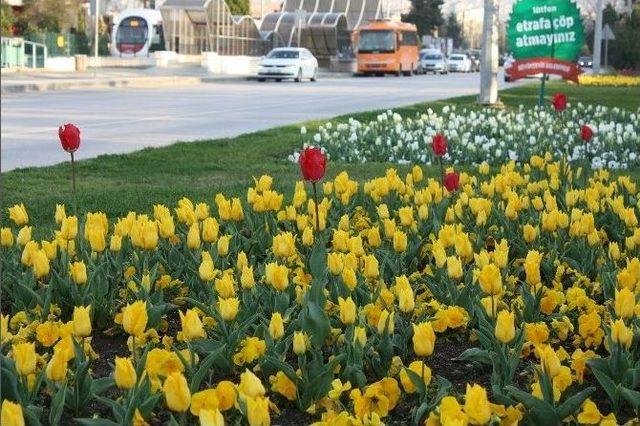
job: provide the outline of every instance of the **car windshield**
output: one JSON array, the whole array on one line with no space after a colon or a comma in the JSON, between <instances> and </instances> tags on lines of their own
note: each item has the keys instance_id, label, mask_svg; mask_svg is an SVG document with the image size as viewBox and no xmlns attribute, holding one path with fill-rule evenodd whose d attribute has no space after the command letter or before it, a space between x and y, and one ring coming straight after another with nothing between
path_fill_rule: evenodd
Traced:
<instances>
[{"instance_id":1,"label":"car windshield","mask_svg":"<svg viewBox=\"0 0 640 426\"><path fill-rule=\"evenodd\" d=\"M395 37L393 31L385 30L380 30L376 31L370 30L365 31L361 31L359 37L359 51L363 53L370 52L379 52L377 53L391 52L395 51Z\"/></svg>"},{"instance_id":2,"label":"car windshield","mask_svg":"<svg viewBox=\"0 0 640 426\"><path fill-rule=\"evenodd\" d=\"M275 50L270 52L267 56L267 58L276 59L295 59L299 58L299 52L294 50Z\"/></svg>"},{"instance_id":3,"label":"car windshield","mask_svg":"<svg viewBox=\"0 0 640 426\"><path fill-rule=\"evenodd\" d=\"M119 25L116 34L116 42L124 44L145 44L147 39L148 29L146 20L139 17L128 17L123 19Z\"/></svg>"},{"instance_id":4,"label":"car windshield","mask_svg":"<svg viewBox=\"0 0 640 426\"><path fill-rule=\"evenodd\" d=\"M424 59L431 60L441 60L442 58L442 56L438 54L425 54L424 57Z\"/></svg>"},{"instance_id":5,"label":"car windshield","mask_svg":"<svg viewBox=\"0 0 640 426\"><path fill-rule=\"evenodd\" d=\"M466 58L462 55L453 55L449 58L452 60L463 60Z\"/></svg>"}]
</instances>

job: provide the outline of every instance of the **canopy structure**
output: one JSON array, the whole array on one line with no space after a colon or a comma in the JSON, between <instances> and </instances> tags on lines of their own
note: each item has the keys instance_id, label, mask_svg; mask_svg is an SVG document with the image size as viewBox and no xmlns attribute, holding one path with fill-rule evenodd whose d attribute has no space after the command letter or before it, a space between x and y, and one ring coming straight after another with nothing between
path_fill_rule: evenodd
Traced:
<instances>
[{"instance_id":1,"label":"canopy structure","mask_svg":"<svg viewBox=\"0 0 640 426\"><path fill-rule=\"evenodd\" d=\"M248 16L235 16L231 14L225 0L167 0L160 8L163 19L163 28L165 35L165 42L167 49L183 54L199 54L204 51L214 51L222 55L237 55L260 56L266 54L270 49L284 45L278 34L267 31L263 32L258 29L253 19Z\"/></svg>"},{"instance_id":2,"label":"canopy structure","mask_svg":"<svg viewBox=\"0 0 640 426\"><path fill-rule=\"evenodd\" d=\"M300 46L308 48L318 57L341 56L347 56L352 53L351 40L351 32L362 24L381 17L381 0L285 0L281 11L267 14L262 23L261 30L268 30L278 33L286 45L293 46L298 44L298 31L300 31ZM295 22L298 11L304 11L302 29L298 27Z\"/></svg>"},{"instance_id":3,"label":"canopy structure","mask_svg":"<svg viewBox=\"0 0 640 426\"><path fill-rule=\"evenodd\" d=\"M285 0L281 11L268 14L264 18L259 29L253 19L247 16L232 16L224 0L167 0L160 8L162 14L166 45L168 49L184 54L198 54L204 51L213 51L223 55L239 55L260 56L265 54L274 47L285 46L295 46L306 47L318 57L347 56L351 54L351 31L370 20L379 18L381 14L381 0Z\"/></svg>"}]
</instances>

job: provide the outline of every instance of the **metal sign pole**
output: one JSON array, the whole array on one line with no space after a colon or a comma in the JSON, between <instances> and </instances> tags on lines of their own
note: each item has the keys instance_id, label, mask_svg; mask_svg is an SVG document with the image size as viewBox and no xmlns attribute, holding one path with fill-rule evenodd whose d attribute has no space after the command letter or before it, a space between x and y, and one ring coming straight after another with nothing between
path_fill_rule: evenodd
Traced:
<instances>
[{"instance_id":1,"label":"metal sign pole","mask_svg":"<svg viewBox=\"0 0 640 426\"><path fill-rule=\"evenodd\" d=\"M94 77L97 76L98 56L99 51L98 47L99 41L99 20L100 0L95 0L95 17L94 40Z\"/></svg>"}]
</instances>

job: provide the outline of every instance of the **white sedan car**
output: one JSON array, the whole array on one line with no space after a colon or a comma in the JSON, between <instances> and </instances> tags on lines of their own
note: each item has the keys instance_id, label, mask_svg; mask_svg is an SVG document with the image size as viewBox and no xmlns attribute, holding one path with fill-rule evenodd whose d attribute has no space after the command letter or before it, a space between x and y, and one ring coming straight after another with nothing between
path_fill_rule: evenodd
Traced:
<instances>
[{"instance_id":1,"label":"white sedan car","mask_svg":"<svg viewBox=\"0 0 640 426\"><path fill-rule=\"evenodd\" d=\"M259 81L264 81L268 79L273 79L280 82L284 79L294 79L297 83L307 78L311 81L316 81L318 72L318 61L309 50L302 48L276 48L269 52L267 56L263 57L260 63L257 76Z\"/></svg>"},{"instance_id":2,"label":"white sedan car","mask_svg":"<svg viewBox=\"0 0 640 426\"><path fill-rule=\"evenodd\" d=\"M455 53L450 55L449 60L449 64L448 62L450 72L472 72L472 63L470 57L465 53Z\"/></svg>"}]
</instances>

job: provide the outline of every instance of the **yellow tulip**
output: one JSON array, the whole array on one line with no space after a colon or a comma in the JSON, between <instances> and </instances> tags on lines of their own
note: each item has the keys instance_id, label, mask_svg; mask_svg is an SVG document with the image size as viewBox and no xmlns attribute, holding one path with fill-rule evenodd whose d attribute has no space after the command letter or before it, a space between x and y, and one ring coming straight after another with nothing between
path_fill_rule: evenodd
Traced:
<instances>
[{"instance_id":1,"label":"yellow tulip","mask_svg":"<svg viewBox=\"0 0 640 426\"><path fill-rule=\"evenodd\" d=\"M283 291L288 287L289 283L289 269L284 265L280 265L276 263L268 263L265 267L265 279L266 283L272 285L276 290Z\"/></svg>"},{"instance_id":2,"label":"yellow tulip","mask_svg":"<svg viewBox=\"0 0 640 426\"><path fill-rule=\"evenodd\" d=\"M461 260L458 257L452 256L447 258L447 271L449 278L456 280L460 280L463 276L463 272Z\"/></svg>"},{"instance_id":3,"label":"yellow tulip","mask_svg":"<svg viewBox=\"0 0 640 426\"><path fill-rule=\"evenodd\" d=\"M39 343L40 343L45 347L50 347L58 340L60 336L60 332L58 324L51 321L47 321L40 324L36 327L36 337Z\"/></svg>"},{"instance_id":4,"label":"yellow tulip","mask_svg":"<svg viewBox=\"0 0 640 426\"><path fill-rule=\"evenodd\" d=\"M440 403L440 424L445 425L459 425L466 426L468 423L468 416L464 412L462 408L454 396L445 396Z\"/></svg>"},{"instance_id":5,"label":"yellow tulip","mask_svg":"<svg viewBox=\"0 0 640 426\"><path fill-rule=\"evenodd\" d=\"M258 377L254 373L247 369L245 369L245 372L241 373L240 378L240 382L237 389L240 395L244 398L251 398L260 397L264 396L266 392L265 388Z\"/></svg>"},{"instance_id":6,"label":"yellow tulip","mask_svg":"<svg viewBox=\"0 0 640 426\"><path fill-rule=\"evenodd\" d=\"M227 235L226 235L219 237L217 244L217 251L219 256L226 256L228 253L231 236Z\"/></svg>"},{"instance_id":7,"label":"yellow tulip","mask_svg":"<svg viewBox=\"0 0 640 426\"><path fill-rule=\"evenodd\" d=\"M46 368L46 375L48 379L54 382L59 382L63 381L66 377L67 369L67 358L64 353L56 352L51 358Z\"/></svg>"},{"instance_id":8,"label":"yellow tulip","mask_svg":"<svg viewBox=\"0 0 640 426\"><path fill-rule=\"evenodd\" d=\"M634 311L636 303L634 293L626 287L618 291L615 292L615 300L614 304L615 312L618 318L626 319L634 317Z\"/></svg>"},{"instance_id":9,"label":"yellow tulip","mask_svg":"<svg viewBox=\"0 0 640 426\"><path fill-rule=\"evenodd\" d=\"M70 216L65 218L61 221L61 225L60 234L63 239L67 240L73 240L77 236L78 230L78 220L76 216Z\"/></svg>"},{"instance_id":10,"label":"yellow tulip","mask_svg":"<svg viewBox=\"0 0 640 426\"><path fill-rule=\"evenodd\" d=\"M495 264L490 263L482 267L478 274L478 280L481 288L484 293L490 295L499 295L502 291L502 278L500 270Z\"/></svg>"},{"instance_id":11,"label":"yellow tulip","mask_svg":"<svg viewBox=\"0 0 640 426\"><path fill-rule=\"evenodd\" d=\"M536 240L538 232L537 227L535 227L529 224L527 224L523 226L523 236L524 240L528 243L531 243Z\"/></svg>"},{"instance_id":12,"label":"yellow tulip","mask_svg":"<svg viewBox=\"0 0 640 426\"><path fill-rule=\"evenodd\" d=\"M8 209L10 219L17 225L15 226L21 226L26 225L29 221L29 217L24 204L16 204Z\"/></svg>"},{"instance_id":13,"label":"yellow tulip","mask_svg":"<svg viewBox=\"0 0 640 426\"><path fill-rule=\"evenodd\" d=\"M540 264L542 260L542 255L538 252L534 250L529 251L525 259L524 267L526 276L527 283L534 287L538 287L541 283L540 268Z\"/></svg>"},{"instance_id":14,"label":"yellow tulip","mask_svg":"<svg viewBox=\"0 0 640 426\"><path fill-rule=\"evenodd\" d=\"M204 409L200 411L199 416L200 426L225 426L224 418L220 410L216 409Z\"/></svg>"},{"instance_id":15,"label":"yellow tulip","mask_svg":"<svg viewBox=\"0 0 640 426\"><path fill-rule=\"evenodd\" d=\"M423 322L418 324L413 324L413 331L414 331L412 339L414 350L417 356L428 356L433 353L436 337L431 322Z\"/></svg>"},{"instance_id":16,"label":"yellow tulip","mask_svg":"<svg viewBox=\"0 0 640 426\"><path fill-rule=\"evenodd\" d=\"M73 316L73 335L76 337L87 337L91 335L92 329L91 321L90 316L91 305L85 307L74 307Z\"/></svg>"},{"instance_id":17,"label":"yellow tulip","mask_svg":"<svg viewBox=\"0 0 640 426\"><path fill-rule=\"evenodd\" d=\"M179 372L174 372L167 377L163 386L163 391L167 407L171 410L177 412L185 412L189 408L191 401L191 395L187 381L183 374Z\"/></svg>"},{"instance_id":18,"label":"yellow tulip","mask_svg":"<svg viewBox=\"0 0 640 426\"><path fill-rule=\"evenodd\" d=\"M199 248L201 244L199 225L199 223L195 221L190 227L187 236L187 248L194 250Z\"/></svg>"},{"instance_id":19,"label":"yellow tulip","mask_svg":"<svg viewBox=\"0 0 640 426\"><path fill-rule=\"evenodd\" d=\"M56 224L60 225L65 218L67 217L66 213L65 206L64 204L56 204L55 213L54 217L55 219Z\"/></svg>"},{"instance_id":20,"label":"yellow tulip","mask_svg":"<svg viewBox=\"0 0 640 426\"><path fill-rule=\"evenodd\" d=\"M271 317L269 325L269 333L272 338L276 340L280 339L284 334L284 324L282 316L279 312L274 312Z\"/></svg>"},{"instance_id":21,"label":"yellow tulip","mask_svg":"<svg viewBox=\"0 0 640 426\"><path fill-rule=\"evenodd\" d=\"M632 329L626 326L622 319L619 319L612 323L611 328L611 340L616 343L617 343L626 348L629 349L633 340L634 334Z\"/></svg>"},{"instance_id":22,"label":"yellow tulip","mask_svg":"<svg viewBox=\"0 0 640 426\"><path fill-rule=\"evenodd\" d=\"M393 233L393 245L394 251L398 253L402 253L406 251L407 249L407 236L404 232L397 230Z\"/></svg>"},{"instance_id":23,"label":"yellow tulip","mask_svg":"<svg viewBox=\"0 0 640 426\"><path fill-rule=\"evenodd\" d=\"M386 329L387 334L392 335L394 334L395 326L395 313L393 312L389 313L386 309L381 312L377 325L377 330L378 334L384 334Z\"/></svg>"},{"instance_id":24,"label":"yellow tulip","mask_svg":"<svg viewBox=\"0 0 640 426\"><path fill-rule=\"evenodd\" d=\"M557 354L550 345L545 345L537 348L541 366L544 372L552 378L556 376L560 373L561 365L560 361Z\"/></svg>"},{"instance_id":25,"label":"yellow tulip","mask_svg":"<svg viewBox=\"0 0 640 426\"><path fill-rule=\"evenodd\" d=\"M307 350L307 338L304 332L300 331L295 331L293 338L293 350L296 355L303 355Z\"/></svg>"},{"instance_id":26,"label":"yellow tulip","mask_svg":"<svg viewBox=\"0 0 640 426\"><path fill-rule=\"evenodd\" d=\"M407 371L407 369L418 375L418 377L422 376L425 386L428 386L431 381L432 375L431 369L427 366L421 361L414 361L410 363L409 368L404 368L400 371L399 375L402 386L407 394L411 394L416 392L416 388Z\"/></svg>"},{"instance_id":27,"label":"yellow tulip","mask_svg":"<svg viewBox=\"0 0 640 426\"><path fill-rule=\"evenodd\" d=\"M304 245L308 247L313 245L314 241L313 231L310 227L306 227L303 232L302 239L303 246Z\"/></svg>"},{"instance_id":28,"label":"yellow tulip","mask_svg":"<svg viewBox=\"0 0 640 426\"><path fill-rule=\"evenodd\" d=\"M483 425L488 423L491 417L491 407L487 395L486 390L481 386L474 384L471 386L467 383L465 399L464 410L469 419L469 423L473 425Z\"/></svg>"},{"instance_id":29,"label":"yellow tulip","mask_svg":"<svg viewBox=\"0 0 640 426\"><path fill-rule=\"evenodd\" d=\"M356 326L354 329L353 343L358 342L362 348L365 346L367 342L367 338L366 329L363 327Z\"/></svg>"},{"instance_id":30,"label":"yellow tulip","mask_svg":"<svg viewBox=\"0 0 640 426\"><path fill-rule=\"evenodd\" d=\"M56 240L52 240L54 241L41 241L41 245L48 259L51 260L55 259L57 255L58 249L58 244Z\"/></svg>"},{"instance_id":31,"label":"yellow tulip","mask_svg":"<svg viewBox=\"0 0 640 426\"><path fill-rule=\"evenodd\" d=\"M128 304L123 308L122 315L122 324L125 332L133 336L139 336L144 333L148 320L148 316L146 302L142 301L137 301L132 304Z\"/></svg>"},{"instance_id":32,"label":"yellow tulip","mask_svg":"<svg viewBox=\"0 0 640 426\"><path fill-rule=\"evenodd\" d=\"M13 356L18 374L22 376L26 376L34 372L36 367L36 360L35 343L20 343L18 344L14 344L12 348Z\"/></svg>"},{"instance_id":33,"label":"yellow tulip","mask_svg":"<svg viewBox=\"0 0 640 426\"><path fill-rule=\"evenodd\" d=\"M356 318L356 314L357 308L352 298L350 297L346 298L338 297L340 319L342 323L346 325L355 323Z\"/></svg>"},{"instance_id":34,"label":"yellow tulip","mask_svg":"<svg viewBox=\"0 0 640 426\"><path fill-rule=\"evenodd\" d=\"M512 341L515 337L515 317L514 313L510 312L506 310L503 310L498 313L495 329L495 335L498 340L503 343L508 343Z\"/></svg>"},{"instance_id":35,"label":"yellow tulip","mask_svg":"<svg viewBox=\"0 0 640 426\"><path fill-rule=\"evenodd\" d=\"M198 314L196 310L192 309L188 309L183 315L182 311L179 311L180 319L181 320L182 332L181 336L184 341L190 341L197 338L203 338L207 336L204 330L203 325Z\"/></svg>"},{"instance_id":36,"label":"yellow tulip","mask_svg":"<svg viewBox=\"0 0 640 426\"><path fill-rule=\"evenodd\" d=\"M275 256L281 258L287 258L292 256L296 253L295 240L291 232L286 232L273 236L272 243L272 250Z\"/></svg>"},{"instance_id":37,"label":"yellow tulip","mask_svg":"<svg viewBox=\"0 0 640 426\"><path fill-rule=\"evenodd\" d=\"M255 398L249 398L246 400L247 414L247 420L250 426L270 426L269 403L269 399L265 397L257 397Z\"/></svg>"},{"instance_id":38,"label":"yellow tulip","mask_svg":"<svg viewBox=\"0 0 640 426\"><path fill-rule=\"evenodd\" d=\"M137 381L137 374L132 362L130 358L118 357L117 355L115 358L115 366L114 377L116 384L118 388L127 390L132 389L136 385Z\"/></svg>"},{"instance_id":39,"label":"yellow tulip","mask_svg":"<svg viewBox=\"0 0 640 426\"><path fill-rule=\"evenodd\" d=\"M205 242L212 243L216 242L218 238L219 232L219 225L216 219L212 217L207 217L202 223L202 238Z\"/></svg>"},{"instance_id":40,"label":"yellow tulip","mask_svg":"<svg viewBox=\"0 0 640 426\"><path fill-rule=\"evenodd\" d=\"M12 232L10 228L6 227L4 227L0 229L0 245L6 247L8 247L13 246L14 242L14 237Z\"/></svg>"},{"instance_id":41,"label":"yellow tulip","mask_svg":"<svg viewBox=\"0 0 640 426\"><path fill-rule=\"evenodd\" d=\"M238 313L240 300L236 298L230 298L226 299L218 298L218 307L220 314L225 321L231 321L235 319Z\"/></svg>"},{"instance_id":42,"label":"yellow tulip","mask_svg":"<svg viewBox=\"0 0 640 426\"><path fill-rule=\"evenodd\" d=\"M368 255L363 257L364 259L364 270L363 272L365 277L369 279L377 279L379 276L379 265L378 261L374 255Z\"/></svg>"},{"instance_id":43,"label":"yellow tulip","mask_svg":"<svg viewBox=\"0 0 640 426\"><path fill-rule=\"evenodd\" d=\"M73 281L78 285L87 284L87 273L85 264L81 261L77 261L79 262L74 262L70 264L69 271Z\"/></svg>"},{"instance_id":44,"label":"yellow tulip","mask_svg":"<svg viewBox=\"0 0 640 426\"><path fill-rule=\"evenodd\" d=\"M253 267L248 266L244 266L242 269L240 280L242 288L248 289L252 289L255 284L255 280L254 276Z\"/></svg>"},{"instance_id":45,"label":"yellow tulip","mask_svg":"<svg viewBox=\"0 0 640 426\"><path fill-rule=\"evenodd\" d=\"M199 266L199 275L201 280L206 281L211 281L215 278L216 272L214 264L211 256L209 252L204 251L202 254L202 258L201 263Z\"/></svg>"},{"instance_id":46,"label":"yellow tulip","mask_svg":"<svg viewBox=\"0 0 640 426\"><path fill-rule=\"evenodd\" d=\"M112 235L110 239L110 250L114 252L118 252L121 250L122 244L122 236L118 235Z\"/></svg>"},{"instance_id":47,"label":"yellow tulip","mask_svg":"<svg viewBox=\"0 0 640 426\"><path fill-rule=\"evenodd\" d=\"M20 246L24 247L32 238L32 227L30 226L23 226L19 231L17 236L16 241Z\"/></svg>"},{"instance_id":48,"label":"yellow tulip","mask_svg":"<svg viewBox=\"0 0 640 426\"><path fill-rule=\"evenodd\" d=\"M50 263L45 251L43 250L36 250L31 255L31 260L33 272L36 278L40 278L44 277L48 275L50 270Z\"/></svg>"},{"instance_id":49,"label":"yellow tulip","mask_svg":"<svg viewBox=\"0 0 640 426\"><path fill-rule=\"evenodd\" d=\"M2 405L0 417L0 423L4 426L24 426L25 424L22 408L20 404L12 402L7 399L2 400Z\"/></svg>"}]
</instances>

